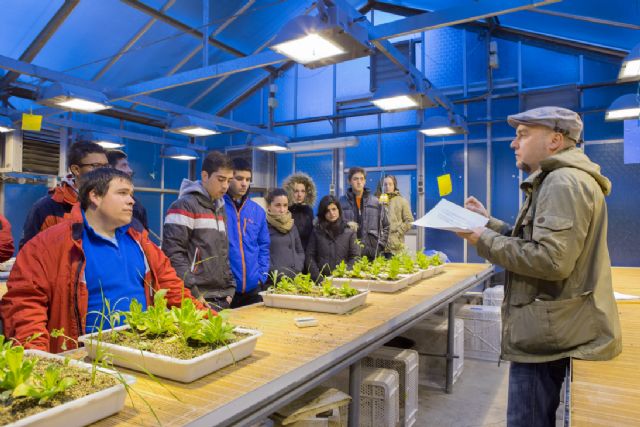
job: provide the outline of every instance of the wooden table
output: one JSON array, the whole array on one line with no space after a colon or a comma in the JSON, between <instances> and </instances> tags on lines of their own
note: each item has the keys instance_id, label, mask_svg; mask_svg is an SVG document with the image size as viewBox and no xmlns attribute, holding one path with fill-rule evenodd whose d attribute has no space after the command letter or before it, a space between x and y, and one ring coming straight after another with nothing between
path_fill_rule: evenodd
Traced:
<instances>
[{"instance_id":1,"label":"wooden table","mask_svg":"<svg viewBox=\"0 0 640 427\"><path fill-rule=\"evenodd\" d=\"M159 384L142 375L136 373L138 380L134 388L139 395L133 395L133 402L129 399L121 412L98 423L101 426L128 426L155 425L156 421L141 397L153 408L164 426L188 425L205 426L245 425L262 418L319 384L341 370L356 364L364 356L391 338L403 332L428 315L451 302L467 290L487 279L494 269L487 264L448 264L444 273L407 288L394 294L371 293L365 306L347 315L336 315L267 308L261 305L248 307L234 311L231 319L236 324L263 331L253 356L192 383L184 384L162 379ZM292 319L309 313L319 320L319 327L298 329Z\"/></svg>"},{"instance_id":2,"label":"wooden table","mask_svg":"<svg viewBox=\"0 0 640 427\"><path fill-rule=\"evenodd\" d=\"M612 361L600 362L573 360L571 391L571 420L573 426L627 426L640 425L640 301L617 301L622 330L623 352ZM640 295L640 268L613 268L614 290L625 294Z\"/></svg>"}]
</instances>

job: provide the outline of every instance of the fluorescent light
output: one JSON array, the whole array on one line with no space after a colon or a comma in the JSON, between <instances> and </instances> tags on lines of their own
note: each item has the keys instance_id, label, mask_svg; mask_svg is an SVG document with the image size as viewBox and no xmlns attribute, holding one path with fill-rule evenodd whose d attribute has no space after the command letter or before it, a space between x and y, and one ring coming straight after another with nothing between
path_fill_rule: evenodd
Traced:
<instances>
[{"instance_id":1,"label":"fluorescent light","mask_svg":"<svg viewBox=\"0 0 640 427\"><path fill-rule=\"evenodd\" d=\"M78 98L72 98L66 101L54 102L54 103L59 106L67 109L86 112L95 112L110 108L107 106L99 103L86 100Z\"/></svg>"},{"instance_id":2,"label":"fluorescent light","mask_svg":"<svg viewBox=\"0 0 640 427\"><path fill-rule=\"evenodd\" d=\"M3 133L10 132L14 130L12 122L10 118L4 116L0 116L0 133Z\"/></svg>"},{"instance_id":3,"label":"fluorescent light","mask_svg":"<svg viewBox=\"0 0 640 427\"><path fill-rule=\"evenodd\" d=\"M172 156L167 156L170 158L178 160L194 160L198 157L186 155L174 155Z\"/></svg>"},{"instance_id":4,"label":"fluorescent light","mask_svg":"<svg viewBox=\"0 0 640 427\"><path fill-rule=\"evenodd\" d=\"M407 95L400 95L391 97L372 100L372 103L381 109L387 111L391 111L395 110L404 109L417 108L418 104L413 98Z\"/></svg>"},{"instance_id":5,"label":"fluorescent light","mask_svg":"<svg viewBox=\"0 0 640 427\"><path fill-rule=\"evenodd\" d=\"M282 146L278 145L264 145L266 146L255 147L258 149L265 151L270 151L274 152L283 151L287 151L287 147Z\"/></svg>"},{"instance_id":6,"label":"fluorescent light","mask_svg":"<svg viewBox=\"0 0 640 427\"><path fill-rule=\"evenodd\" d=\"M457 133L455 130L450 127L438 127L440 128L423 129L419 131L428 136L441 136L452 135Z\"/></svg>"},{"instance_id":7,"label":"fluorescent light","mask_svg":"<svg viewBox=\"0 0 640 427\"><path fill-rule=\"evenodd\" d=\"M2 126L0 126L0 132L3 133L9 132L14 130L14 129Z\"/></svg>"},{"instance_id":8,"label":"fluorescent light","mask_svg":"<svg viewBox=\"0 0 640 427\"><path fill-rule=\"evenodd\" d=\"M278 44L272 47L273 49L299 63L304 64L345 53L344 50L332 42L317 34L309 34L303 37Z\"/></svg>"},{"instance_id":9,"label":"fluorescent light","mask_svg":"<svg viewBox=\"0 0 640 427\"><path fill-rule=\"evenodd\" d=\"M177 129L174 131L187 135L201 137L214 135L220 133L217 131L212 129L208 129L200 127L188 127L186 128Z\"/></svg>"},{"instance_id":10,"label":"fluorescent light","mask_svg":"<svg viewBox=\"0 0 640 427\"><path fill-rule=\"evenodd\" d=\"M358 146L359 142L358 137L352 136L347 137L342 137L326 139L307 140L298 142L290 142L288 145L290 152L303 152L323 150L345 148Z\"/></svg>"},{"instance_id":11,"label":"fluorescent light","mask_svg":"<svg viewBox=\"0 0 640 427\"><path fill-rule=\"evenodd\" d=\"M198 154L193 150L189 148L184 147L170 146L163 146L162 157L169 158L177 160L195 160L198 158Z\"/></svg>"},{"instance_id":12,"label":"fluorescent light","mask_svg":"<svg viewBox=\"0 0 640 427\"><path fill-rule=\"evenodd\" d=\"M247 142L248 146L261 150L265 151L276 152L282 152L288 150L288 146L286 142L282 139L265 135L249 135Z\"/></svg>"},{"instance_id":13,"label":"fluorescent light","mask_svg":"<svg viewBox=\"0 0 640 427\"><path fill-rule=\"evenodd\" d=\"M635 94L628 94L621 96L614 101L607 110L605 116L605 120L610 121L617 120L636 119L640 117L640 97Z\"/></svg>"},{"instance_id":14,"label":"fluorescent light","mask_svg":"<svg viewBox=\"0 0 640 427\"><path fill-rule=\"evenodd\" d=\"M106 149L113 149L120 148L124 146L124 144L117 143L108 141L96 141L96 143Z\"/></svg>"},{"instance_id":15,"label":"fluorescent light","mask_svg":"<svg viewBox=\"0 0 640 427\"><path fill-rule=\"evenodd\" d=\"M64 83L54 83L39 90L38 98L38 102L45 105L77 111L86 112L95 112L111 108L106 96L102 93L98 91Z\"/></svg>"},{"instance_id":16,"label":"fluorescent light","mask_svg":"<svg viewBox=\"0 0 640 427\"><path fill-rule=\"evenodd\" d=\"M639 44L633 48L623 61L620 72L618 77L618 81L629 81L640 80L640 44Z\"/></svg>"}]
</instances>

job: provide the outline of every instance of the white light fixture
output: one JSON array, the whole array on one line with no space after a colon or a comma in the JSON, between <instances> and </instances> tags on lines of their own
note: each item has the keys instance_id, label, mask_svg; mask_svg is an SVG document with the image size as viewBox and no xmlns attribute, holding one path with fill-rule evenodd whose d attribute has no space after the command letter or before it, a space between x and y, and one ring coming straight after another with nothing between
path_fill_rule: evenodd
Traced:
<instances>
[{"instance_id":1,"label":"white light fixture","mask_svg":"<svg viewBox=\"0 0 640 427\"><path fill-rule=\"evenodd\" d=\"M78 138L84 140L93 142L99 145L108 150L120 148L124 146L124 142L122 138L118 136L106 133L89 131L79 133Z\"/></svg>"},{"instance_id":2,"label":"white light fixture","mask_svg":"<svg viewBox=\"0 0 640 427\"><path fill-rule=\"evenodd\" d=\"M620 72L618 77L618 81L629 81L640 80L640 44L639 44L633 48L624 60L622 64Z\"/></svg>"},{"instance_id":3,"label":"white light fixture","mask_svg":"<svg viewBox=\"0 0 640 427\"><path fill-rule=\"evenodd\" d=\"M169 146L163 146L162 157L169 158L177 160L195 160L199 157L196 151L185 147Z\"/></svg>"},{"instance_id":4,"label":"white light fixture","mask_svg":"<svg viewBox=\"0 0 640 427\"><path fill-rule=\"evenodd\" d=\"M296 17L285 24L274 39L271 49L288 57L294 61L303 64L309 69L370 55L373 51L373 46L368 39L367 29L346 12L333 5L327 5L324 0L320 0L318 6L318 15L313 16L305 15Z\"/></svg>"},{"instance_id":5,"label":"white light fixture","mask_svg":"<svg viewBox=\"0 0 640 427\"><path fill-rule=\"evenodd\" d=\"M106 96L101 92L65 83L54 83L39 90L38 98L38 102L44 105L76 111L85 112L95 112L111 108Z\"/></svg>"},{"instance_id":6,"label":"white light fixture","mask_svg":"<svg viewBox=\"0 0 640 427\"><path fill-rule=\"evenodd\" d=\"M466 122L458 115L447 114L449 115L438 115L429 117L425 122L420 132L427 136L434 137L455 135L456 134L463 134L468 132Z\"/></svg>"},{"instance_id":7,"label":"white light fixture","mask_svg":"<svg viewBox=\"0 0 640 427\"><path fill-rule=\"evenodd\" d=\"M359 142L359 138L354 136L342 137L326 139L320 139L297 142L288 142L289 152L303 152L344 148L358 146Z\"/></svg>"},{"instance_id":8,"label":"white light fixture","mask_svg":"<svg viewBox=\"0 0 640 427\"><path fill-rule=\"evenodd\" d=\"M5 116L0 116L0 133L4 133L13 131L15 129L12 122L10 118Z\"/></svg>"},{"instance_id":9,"label":"white light fixture","mask_svg":"<svg viewBox=\"0 0 640 427\"><path fill-rule=\"evenodd\" d=\"M248 139L248 144L249 146L260 150L274 152L281 152L288 151L288 146L286 142L281 139L276 138L263 135L251 135Z\"/></svg>"},{"instance_id":10,"label":"white light fixture","mask_svg":"<svg viewBox=\"0 0 640 427\"><path fill-rule=\"evenodd\" d=\"M172 119L169 125L168 130L172 132L197 137L203 137L215 135L220 133L215 125L208 121L197 117L184 115L179 115Z\"/></svg>"},{"instance_id":11,"label":"white light fixture","mask_svg":"<svg viewBox=\"0 0 640 427\"><path fill-rule=\"evenodd\" d=\"M281 43L272 47L272 49L292 59L296 62L303 64L308 64L312 62L320 60L345 53L343 49L320 35L315 34L309 34L300 38Z\"/></svg>"},{"instance_id":12,"label":"white light fixture","mask_svg":"<svg viewBox=\"0 0 640 427\"><path fill-rule=\"evenodd\" d=\"M605 121L611 121L633 119L640 119L640 97L636 94L629 94L618 97L607 110L605 116Z\"/></svg>"},{"instance_id":13,"label":"white light fixture","mask_svg":"<svg viewBox=\"0 0 640 427\"><path fill-rule=\"evenodd\" d=\"M416 84L413 83L413 77L407 81L403 80L399 80L384 82L376 89L371 102L379 108L385 111L399 111L424 108L433 106L434 104L424 93L416 89Z\"/></svg>"}]
</instances>

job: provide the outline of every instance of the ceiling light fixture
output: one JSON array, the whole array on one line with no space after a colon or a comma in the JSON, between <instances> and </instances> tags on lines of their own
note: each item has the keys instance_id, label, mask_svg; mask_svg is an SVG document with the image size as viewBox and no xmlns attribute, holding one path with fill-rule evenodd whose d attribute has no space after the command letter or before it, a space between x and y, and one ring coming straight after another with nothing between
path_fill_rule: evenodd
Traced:
<instances>
[{"instance_id":1,"label":"ceiling light fixture","mask_svg":"<svg viewBox=\"0 0 640 427\"><path fill-rule=\"evenodd\" d=\"M82 112L87 112L91 113L111 108L106 96L101 92L65 83L56 82L48 86L41 88L38 94L37 102L48 106Z\"/></svg>"},{"instance_id":2,"label":"ceiling light fixture","mask_svg":"<svg viewBox=\"0 0 640 427\"><path fill-rule=\"evenodd\" d=\"M640 44L636 45L625 58L622 64L620 72L617 80L623 82L628 81L640 80Z\"/></svg>"},{"instance_id":3,"label":"ceiling light fixture","mask_svg":"<svg viewBox=\"0 0 640 427\"><path fill-rule=\"evenodd\" d=\"M184 115L180 115L173 118L170 123L168 129L169 131L195 137L203 137L215 135L220 133L216 126L209 121L192 116Z\"/></svg>"},{"instance_id":4,"label":"ceiling light fixture","mask_svg":"<svg viewBox=\"0 0 640 427\"><path fill-rule=\"evenodd\" d=\"M438 115L427 118L420 132L427 136L431 137L450 136L450 135L463 134L468 132L467 126L465 120L459 115Z\"/></svg>"},{"instance_id":5,"label":"ceiling light fixture","mask_svg":"<svg viewBox=\"0 0 640 427\"><path fill-rule=\"evenodd\" d=\"M640 95L634 94L627 94L616 98L607 110L605 116L605 121L611 121L632 119L636 119L640 118Z\"/></svg>"}]
</instances>

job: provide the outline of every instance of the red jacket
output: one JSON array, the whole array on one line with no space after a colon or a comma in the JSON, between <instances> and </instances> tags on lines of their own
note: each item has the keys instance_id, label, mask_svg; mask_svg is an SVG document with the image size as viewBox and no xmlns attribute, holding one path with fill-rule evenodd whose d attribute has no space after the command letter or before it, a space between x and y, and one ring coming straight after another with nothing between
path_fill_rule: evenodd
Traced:
<instances>
[{"instance_id":1,"label":"red jacket","mask_svg":"<svg viewBox=\"0 0 640 427\"><path fill-rule=\"evenodd\" d=\"M3 262L9 259L13 256L14 248L14 244L12 235L11 230L11 226L8 220L4 216L0 215L0 262Z\"/></svg>"},{"instance_id":2,"label":"red jacket","mask_svg":"<svg viewBox=\"0 0 640 427\"><path fill-rule=\"evenodd\" d=\"M67 336L75 339L84 333L88 302L88 293L84 277L85 260L82 245L83 224L79 206L72 211L72 220L51 227L35 236L20 251L7 283L8 290L0 302L0 316L4 324L4 336L15 338L27 347L57 353L62 351L63 338L51 338L48 331L63 328ZM148 237L148 232L135 220L128 230L129 235L141 246L149 268L144 279L147 304L151 306L153 290L168 289L166 296L169 306L179 305L182 297L193 298L176 274L167 257ZM204 309L203 305L194 299L198 308ZM74 348L76 343L67 343L67 348ZM42 334L30 341L26 341L35 334Z\"/></svg>"}]
</instances>

